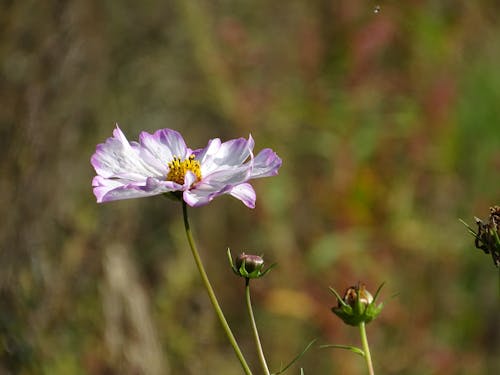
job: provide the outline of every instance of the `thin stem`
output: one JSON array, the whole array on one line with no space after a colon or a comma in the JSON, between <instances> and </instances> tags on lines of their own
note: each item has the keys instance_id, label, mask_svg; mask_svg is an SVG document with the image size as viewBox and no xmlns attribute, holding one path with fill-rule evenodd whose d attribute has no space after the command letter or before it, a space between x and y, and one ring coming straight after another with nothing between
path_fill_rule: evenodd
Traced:
<instances>
[{"instance_id":1,"label":"thin stem","mask_svg":"<svg viewBox=\"0 0 500 375\"><path fill-rule=\"evenodd\" d=\"M359 325L363 351L364 351L364 356L367 366L369 375L374 375L374 373L371 356L369 347L366 333L365 322L361 322Z\"/></svg>"},{"instance_id":2,"label":"thin stem","mask_svg":"<svg viewBox=\"0 0 500 375\"><path fill-rule=\"evenodd\" d=\"M246 278L246 283L245 294L246 298L247 310L250 318L256 346L257 347L258 357L265 375L270 375L270 373L264 354L260 340L253 312L250 295L250 279Z\"/></svg>"},{"instance_id":3,"label":"thin stem","mask_svg":"<svg viewBox=\"0 0 500 375\"><path fill-rule=\"evenodd\" d=\"M202 280L217 316L225 332L246 375L253 375L243 355L231 330L225 318L209 280L198 252L193 238L189 223L186 203L182 200L183 210L184 224L187 237L193 256Z\"/></svg>"}]
</instances>

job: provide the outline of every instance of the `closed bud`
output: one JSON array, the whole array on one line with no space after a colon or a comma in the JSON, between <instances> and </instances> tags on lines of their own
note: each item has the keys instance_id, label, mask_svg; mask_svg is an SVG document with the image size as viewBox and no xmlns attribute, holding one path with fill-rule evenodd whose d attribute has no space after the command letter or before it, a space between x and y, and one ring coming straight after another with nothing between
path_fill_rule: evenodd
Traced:
<instances>
[{"instance_id":1,"label":"closed bud","mask_svg":"<svg viewBox=\"0 0 500 375\"><path fill-rule=\"evenodd\" d=\"M242 253L236 257L235 262L236 268L239 269L243 266L248 275L256 271L259 272L263 269L264 261L261 256Z\"/></svg>"},{"instance_id":2,"label":"closed bud","mask_svg":"<svg viewBox=\"0 0 500 375\"><path fill-rule=\"evenodd\" d=\"M254 278L259 278L263 276L273 268L275 264L272 265L265 270L263 270L264 265L264 261L262 256L255 255L243 253L239 254L233 261L229 248L228 251L228 258L233 272L239 276L249 279Z\"/></svg>"}]
</instances>

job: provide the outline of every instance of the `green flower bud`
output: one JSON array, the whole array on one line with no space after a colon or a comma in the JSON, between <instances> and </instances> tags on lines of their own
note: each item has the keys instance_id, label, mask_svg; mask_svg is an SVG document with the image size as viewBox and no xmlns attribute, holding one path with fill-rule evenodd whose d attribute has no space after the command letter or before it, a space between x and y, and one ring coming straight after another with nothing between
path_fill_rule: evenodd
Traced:
<instances>
[{"instance_id":1,"label":"green flower bud","mask_svg":"<svg viewBox=\"0 0 500 375\"><path fill-rule=\"evenodd\" d=\"M356 326L360 324L361 322L368 323L377 317L380 313L383 307L382 303L376 305L376 299L383 285L383 284L379 287L374 298L368 290L367 292L365 285L359 283L355 286L349 287L345 292L342 298L334 289L330 288L332 292L337 298L338 303L336 307L332 307L331 311L349 325Z\"/></svg>"},{"instance_id":2,"label":"green flower bud","mask_svg":"<svg viewBox=\"0 0 500 375\"><path fill-rule=\"evenodd\" d=\"M273 268L276 264L271 265L270 267L263 271L264 261L262 256L248 254L242 253L235 258L234 263L229 248L227 253L231 268L236 275L243 277L247 279L254 278L259 278L263 276Z\"/></svg>"}]
</instances>

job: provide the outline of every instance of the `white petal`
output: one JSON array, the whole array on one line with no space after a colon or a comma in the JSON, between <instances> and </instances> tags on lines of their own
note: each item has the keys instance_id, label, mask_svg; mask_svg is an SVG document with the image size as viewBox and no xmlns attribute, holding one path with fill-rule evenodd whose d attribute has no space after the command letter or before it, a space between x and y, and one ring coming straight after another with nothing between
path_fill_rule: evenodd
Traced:
<instances>
[{"instance_id":1,"label":"white petal","mask_svg":"<svg viewBox=\"0 0 500 375\"><path fill-rule=\"evenodd\" d=\"M209 203L216 197L226 192L228 188L220 190L214 189L209 186L207 186L204 188L189 190L184 191L183 196L184 201L189 205L193 207L197 207L205 205Z\"/></svg>"},{"instance_id":2,"label":"white petal","mask_svg":"<svg viewBox=\"0 0 500 375\"><path fill-rule=\"evenodd\" d=\"M244 183L233 187L227 192L232 196L242 201L247 207L251 208L255 208L256 194L252 186L248 183Z\"/></svg>"},{"instance_id":3,"label":"white petal","mask_svg":"<svg viewBox=\"0 0 500 375\"><path fill-rule=\"evenodd\" d=\"M107 139L105 143L97 145L96 151L92 157L91 162L95 169L97 174L103 177L108 178L112 177L119 178L123 178L135 181L141 181L150 176L157 176L160 172L152 165L151 165L141 158L139 149L131 145L127 140L117 125L113 133L113 137Z\"/></svg>"},{"instance_id":4,"label":"white petal","mask_svg":"<svg viewBox=\"0 0 500 375\"><path fill-rule=\"evenodd\" d=\"M250 177L252 172L251 165L246 164L236 167L228 167L220 168L212 173L208 175L203 177L202 182L212 185L224 186L229 185L234 186L246 182Z\"/></svg>"},{"instance_id":5,"label":"white petal","mask_svg":"<svg viewBox=\"0 0 500 375\"><path fill-rule=\"evenodd\" d=\"M278 174L278 170L283 162L272 149L267 148L260 151L258 155L253 159L253 166L251 176L250 178L259 178L264 177L273 176Z\"/></svg>"},{"instance_id":6,"label":"white petal","mask_svg":"<svg viewBox=\"0 0 500 375\"><path fill-rule=\"evenodd\" d=\"M168 192L180 190L181 186L177 184L167 181L160 181L154 178L148 178L144 184L132 183L124 184L118 181L107 179L101 179L95 182L100 185L94 187L94 193L96 196L99 203L126 199L146 197L162 194ZM98 175L94 180L99 177Z\"/></svg>"},{"instance_id":7,"label":"white petal","mask_svg":"<svg viewBox=\"0 0 500 375\"><path fill-rule=\"evenodd\" d=\"M143 149L147 150L146 154L150 154L150 159L153 159L157 168L161 168L166 174L168 163L173 160L174 157L178 157L183 160L189 156L190 151L186 146L185 142L180 133L171 129L161 129L152 134L143 131L138 138Z\"/></svg>"},{"instance_id":8,"label":"white petal","mask_svg":"<svg viewBox=\"0 0 500 375\"><path fill-rule=\"evenodd\" d=\"M250 157L252 157L253 141L251 135L247 141L243 138L235 139L220 144L218 148L214 147L211 148L210 152L203 153L203 160L201 164L202 174L204 176L222 168L233 167L241 165ZM210 143L207 148L211 146Z\"/></svg>"},{"instance_id":9,"label":"white petal","mask_svg":"<svg viewBox=\"0 0 500 375\"><path fill-rule=\"evenodd\" d=\"M207 159L211 159L217 152L221 146L221 142L219 138L210 139L206 147L203 149L197 150L193 152L196 156L196 158L201 162L199 163L203 163L207 162Z\"/></svg>"},{"instance_id":10,"label":"white petal","mask_svg":"<svg viewBox=\"0 0 500 375\"><path fill-rule=\"evenodd\" d=\"M107 179L100 176L95 176L92 181L93 192L96 197L98 203L103 202L103 197L110 191L120 187L124 185L121 182L116 180Z\"/></svg>"}]
</instances>

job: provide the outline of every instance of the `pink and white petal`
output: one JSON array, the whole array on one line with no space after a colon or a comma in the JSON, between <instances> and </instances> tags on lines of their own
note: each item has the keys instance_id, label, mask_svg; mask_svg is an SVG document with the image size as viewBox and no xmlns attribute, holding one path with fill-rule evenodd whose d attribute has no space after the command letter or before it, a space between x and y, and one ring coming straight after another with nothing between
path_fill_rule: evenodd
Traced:
<instances>
[{"instance_id":1,"label":"pink and white petal","mask_svg":"<svg viewBox=\"0 0 500 375\"><path fill-rule=\"evenodd\" d=\"M183 198L186 203L192 207L197 207L205 205L209 203L214 199L222 195L229 194L243 202L247 207L251 208L255 207L256 194L252 186L248 183L244 183L236 186L224 186L221 190L214 186L205 185L200 188L186 191L183 194Z\"/></svg>"},{"instance_id":2,"label":"pink and white petal","mask_svg":"<svg viewBox=\"0 0 500 375\"><path fill-rule=\"evenodd\" d=\"M182 190L188 190L190 186L191 186L197 181L197 177L196 176L193 172L188 170L185 175L184 178L184 185L182 185Z\"/></svg>"},{"instance_id":3,"label":"pink and white petal","mask_svg":"<svg viewBox=\"0 0 500 375\"><path fill-rule=\"evenodd\" d=\"M256 178L260 178L265 177L274 176L278 174L278 169L282 166L282 161L275 152L271 149L267 148L260 151L258 155L253 159L253 166L251 175L250 179Z\"/></svg>"},{"instance_id":4,"label":"pink and white petal","mask_svg":"<svg viewBox=\"0 0 500 375\"><path fill-rule=\"evenodd\" d=\"M181 190L181 185L168 181L160 181L154 178L148 178L145 183L132 183L124 184L118 181L106 179L99 181L102 185L94 188L94 193L98 199L99 204L100 203L118 200L147 197L161 194L173 191ZM95 189L101 189L97 191L97 193Z\"/></svg>"},{"instance_id":5,"label":"pink and white petal","mask_svg":"<svg viewBox=\"0 0 500 375\"><path fill-rule=\"evenodd\" d=\"M93 191L98 204L103 202L103 197L110 191L118 188L124 185L118 180L107 179L100 176L95 176L92 181Z\"/></svg>"},{"instance_id":6,"label":"pink and white petal","mask_svg":"<svg viewBox=\"0 0 500 375\"><path fill-rule=\"evenodd\" d=\"M202 182L215 186L224 186L229 185L234 186L246 182L250 178L252 171L251 165L247 164L235 167L226 167L222 169L219 169L208 175L203 177Z\"/></svg>"},{"instance_id":7,"label":"pink and white petal","mask_svg":"<svg viewBox=\"0 0 500 375\"><path fill-rule=\"evenodd\" d=\"M222 143L216 153L210 155L206 159L206 166L203 171L210 173L222 167L232 167L242 165L250 156L252 158L253 140L250 136L249 141L243 138L235 139Z\"/></svg>"},{"instance_id":8,"label":"pink and white petal","mask_svg":"<svg viewBox=\"0 0 500 375\"><path fill-rule=\"evenodd\" d=\"M104 143L97 145L96 151L91 158L91 162L98 175L107 178L113 177L120 178L124 178L136 181L144 180L146 177L158 175L158 171L152 166L148 164L140 157L138 149L129 143L117 125L113 133L113 137L107 139Z\"/></svg>"},{"instance_id":9,"label":"pink and white petal","mask_svg":"<svg viewBox=\"0 0 500 375\"><path fill-rule=\"evenodd\" d=\"M253 148L253 140L250 136L249 140L242 138L235 139L227 141L221 144L221 146L215 156L218 161L218 165L224 165L233 166L240 165L247 160L250 155Z\"/></svg>"},{"instance_id":10,"label":"pink and white petal","mask_svg":"<svg viewBox=\"0 0 500 375\"><path fill-rule=\"evenodd\" d=\"M184 200L191 206L199 206L207 204L212 200L217 197L221 195L225 194L234 186L215 180L208 182L204 180L198 182L190 189L184 190Z\"/></svg>"},{"instance_id":11,"label":"pink and white petal","mask_svg":"<svg viewBox=\"0 0 500 375\"><path fill-rule=\"evenodd\" d=\"M256 194L252 186L248 183L245 183L232 187L227 193L243 202L247 207L251 208L255 208Z\"/></svg>"},{"instance_id":12,"label":"pink and white petal","mask_svg":"<svg viewBox=\"0 0 500 375\"><path fill-rule=\"evenodd\" d=\"M210 194L201 194L200 192L196 193L191 192L193 191L186 190L183 194L183 199L189 206L194 207L199 207L207 204L214 198L210 198Z\"/></svg>"},{"instance_id":13,"label":"pink and white petal","mask_svg":"<svg viewBox=\"0 0 500 375\"><path fill-rule=\"evenodd\" d=\"M104 195L99 203L103 203L120 200L139 198L147 197L157 195L153 193L149 193L137 188L133 188L130 186L123 186L110 191Z\"/></svg>"},{"instance_id":14,"label":"pink and white petal","mask_svg":"<svg viewBox=\"0 0 500 375\"><path fill-rule=\"evenodd\" d=\"M168 173L168 162L162 162L155 156L146 148L138 143L134 142L132 143L136 144L132 146L137 148L139 156L143 161L156 170L155 176L165 178Z\"/></svg>"},{"instance_id":15,"label":"pink and white petal","mask_svg":"<svg viewBox=\"0 0 500 375\"><path fill-rule=\"evenodd\" d=\"M215 155L221 146L221 142L219 138L215 138L210 140L205 148L196 150L193 153L198 161L200 162L202 175L210 173L210 171L214 170L217 166L213 161L213 155Z\"/></svg>"},{"instance_id":16,"label":"pink and white petal","mask_svg":"<svg viewBox=\"0 0 500 375\"><path fill-rule=\"evenodd\" d=\"M115 128L113 131L113 137L123 144L124 147L130 147L130 144L126 137L119 127L118 123L117 125L116 123Z\"/></svg>"},{"instance_id":17,"label":"pink and white petal","mask_svg":"<svg viewBox=\"0 0 500 375\"><path fill-rule=\"evenodd\" d=\"M222 190L216 190L209 186L205 186L207 187L197 189L189 190L184 191L183 195L183 199L189 206L193 207L197 207L205 205L211 202L215 198L225 193L230 187L223 188Z\"/></svg>"},{"instance_id":18,"label":"pink and white petal","mask_svg":"<svg viewBox=\"0 0 500 375\"><path fill-rule=\"evenodd\" d=\"M149 153L156 161L157 168L162 168L163 171L166 171L166 166L174 157L178 157L184 159L188 157L190 152L186 146L185 142L180 133L171 129L161 129L152 134L142 131L139 137L139 141L142 147L149 152Z\"/></svg>"}]
</instances>

